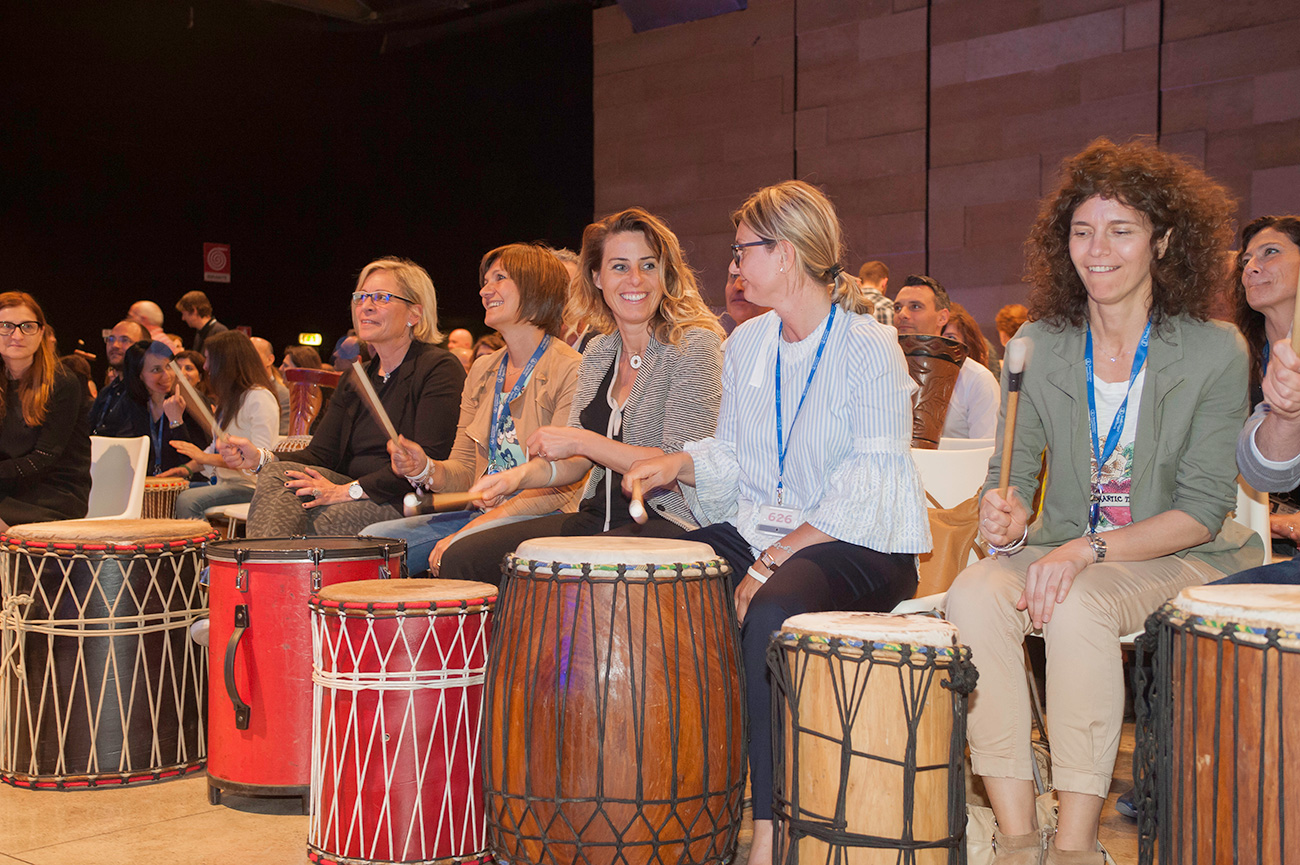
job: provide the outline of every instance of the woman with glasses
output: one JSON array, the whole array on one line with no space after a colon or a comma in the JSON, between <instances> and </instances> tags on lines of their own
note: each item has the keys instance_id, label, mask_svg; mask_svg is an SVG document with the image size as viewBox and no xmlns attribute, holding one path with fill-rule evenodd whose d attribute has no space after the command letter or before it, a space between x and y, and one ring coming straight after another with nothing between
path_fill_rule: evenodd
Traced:
<instances>
[{"instance_id":1,"label":"woman with glasses","mask_svg":"<svg viewBox=\"0 0 1300 865\"><path fill-rule=\"evenodd\" d=\"M147 472L149 476L175 476L173 470L186 463L186 458L172 446L172 442L185 442L200 448L206 447L212 438L201 422L188 412L184 398L180 395L176 379L169 366L174 357L170 346L161 341L147 339L131 344L124 354L122 370L127 399L127 427L121 435L132 437L149 436L150 450Z\"/></svg>"},{"instance_id":2,"label":"woman with glasses","mask_svg":"<svg viewBox=\"0 0 1300 865\"><path fill-rule=\"evenodd\" d=\"M249 537L274 537L294 535L350 535L373 523L402 517L402 497L411 490L409 482L390 471L387 434L369 412L352 372L348 372L333 395L308 447L292 454L293 462L278 461L274 453L240 436L231 436L220 450L228 468L249 470L258 475L247 527ZM398 433L416 443L433 459L446 459L455 437L457 410L465 378L463 367L453 355L433 344L443 339L437 327L436 293L427 271L407 259L385 258L369 263L361 272L351 299L352 320L358 337L369 346L372 358L363 368Z\"/></svg>"},{"instance_id":3,"label":"woman with glasses","mask_svg":"<svg viewBox=\"0 0 1300 865\"><path fill-rule=\"evenodd\" d=\"M772 310L737 327L729 337L722 380L724 399L715 435L685 444L684 450L637 463L626 474L624 486L641 479L645 489L690 489L703 528L684 537L710 544L732 566L745 667L754 829L750 865L766 865L773 859L771 697L765 654L772 634L787 617L800 613L833 610L887 611L914 593L917 584L916 555L931 548L922 484L910 455L913 383L893 329L880 324L859 282L843 270L843 232L833 205L820 190L796 180L756 191L733 216L736 232L731 271L743 280L746 300Z\"/></svg>"},{"instance_id":4,"label":"woman with glasses","mask_svg":"<svg viewBox=\"0 0 1300 865\"><path fill-rule=\"evenodd\" d=\"M505 338L505 346L474 362L462 396L456 441L448 460L431 460L417 444L405 440L393 450L392 471L434 492L464 492L482 475L505 471L528 461L525 443L538 428L567 421L582 358L560 338L569 279L566 269L545 246L517 243L488 251L480 265L480 295L485 311L484 323ZM374 524L364 529L365 534L406 539L408 569L412 574L428 569L431 554L436 561L457 538L497 523L517 522L541 515L574 510L580 487L576 481L564 487L529 490L509 498L494 507L428 515Z\"/></svg>"},{"instance_id":5,"label":"woman with glasses","mask_svg":"<svg viewBox=\"0 0 1300 865\"><path fill-rule=\"evenodd\" d=\"M429 564L441 577L499 582L502 558L525 540L535 537L593 535L605 532L646 537L675 537L698 526L684 498L675 488L646 496L647 523L639 526L629 513L630 499L621 491L621 474L638 460L680 450L684 442L712 434L720 402L721 328L700 297L694 275L685 262L677 238L661 220L637 207L590 224L584 232L580 271L571 286L571 313L600 334L583 353L575 394L566 424L540 427L526 440L524 464L480 479L469 491L489 506L519 490L562 488L588 478L576 513L554 515L490 529L459 540Z\"/></svg>"},{"instance_id":6,"label":"woman with glasses","mask_svg":"<svg viewBox=\"0 0 1300 865\"><path fill-rule=\"evenodd\" d=\"M45 339L46 319L35 299L23 292L0 293L0 352L6 372L0 381L3 397L0 401L0 530L23 523L82 518L86 515L90 488L90 446L86 391L77 377L58 363L50 343Z\"/></svg>"}]
</instances>

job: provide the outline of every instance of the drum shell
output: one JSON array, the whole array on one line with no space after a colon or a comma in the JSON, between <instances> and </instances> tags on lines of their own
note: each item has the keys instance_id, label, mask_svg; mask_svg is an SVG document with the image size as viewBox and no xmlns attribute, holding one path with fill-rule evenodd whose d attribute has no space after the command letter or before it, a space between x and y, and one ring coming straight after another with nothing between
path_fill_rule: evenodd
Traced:
<instances>
[{"instance_id":1,"label":"drum shell","mask_svg":"<svg viewBox=\"0 0 1300 865\"><path fill-rule=\"evenodd\" d=\"M199 582L204 536L145 546L119 545L107 550L100 545L27 544L7 538L0 546L4 561L0 600L22 618L4 627L3 710L0 720L0 780L20 786L45 787L115 786L172 777L203 768L205 754L204 707L207 672L203 650L189 641L188 626L206 614L206 595ZM52 628L54 633L41 633L30 628Z\"/></svg>"},{"instance_id":2,"label":"drum shell","mask_svg":"<svg viewBox=\"0 0 1300 865\"><path fill-rule=\"evenodd\" d=\"M189 484L183 480L168 478L146 478L144 485L144 495L141 516L145 519L172 519L175 514L175 505L181 493L188 489Z\"/></svg>"},{"instance_id":3,"label":"drum shell","mask_svg":"<svg viewBox=\"0 0 1300 865\"><path fill-rule=\"evenodd\" d=\"M969 650L963 647L934 648L898 645L866 651L819 639L778 634L768 650L773 682L775 771L774 811L777 818L776 862L840 862L846 865L896 865L906 842L941 842L948 838L949 845L916 850L909 861L921 865L945 865L964 852L965 799L964 774L966 684L953 685L953 662L969 667ZM792 832L788 827L796 821L860 838L868 835L887 842L878 848L848 843L830 843L806 831ZM909 782L908 771L925 766ZM899 846L888 846L888 839L899 839Z\"/></svg>"},{"instance_id":4,"label":"drum shell","mask_svg":"<svg viewBox=\"0 0 1300 865\"><path fill-rule=\"evenodd\" d=\"M745 769L745 727L742 665L728 567L712 565L701 573L622 580L609 575L554 576L538 563L511 561L495 616L493 650L489 660L484 752L490 848L504 862L729 862L734 855L740 825Z\"/></svg>"},{"instance_id":5,"label":"drum shell","mask_svg":"<svg viewBox=\"0 0 1300 865\"><path fill-rule=\"evenodd\" d=\"M218 542L209 546L208 568L211 617L209 636L209 673L215 690L208 708L208 772L211 786L221 787L227 784L240 791L304 796L309 792L312 716L310 597L314 589L336 583L404 576L405 544L397 540L356 538L293 538L302 553L298 559L262 553L258 548L272 544L283 545L288 539L261 539ZM232 643L237 605L247 608L248 624L235 649L234 682L241 699L251 707L248 729L237 729L233 703L226 692L225 659ZM308 550L319 544L351 542L355 549L330 549L329 556L314 564ZM234 560L239 549L249 550L242 565ZM241 590L239 576L241 566L247 573Z\"/></svg>"},{"instance_id":6,"label":"drum shell","mask_svg":"<svg viewBox=\"0 0 1300 865\"><path fill-rule=\"evenodd\" d=\"M950 401L962 366L966 358L966 350L960 343L940 336L909 334L899 336L899 342L907 361L909 373L919 387L914 403L912 447L926 449L937 449L944 426Z\"/></svg>"},{"instance_id":7,"label":"drum shell","mask_svg":"<svg viewBox=\"0 0 1300 865\"><path fill-rule=\"evenodd\" d=\"M317 682L316 765L309 846L312 861L422 862L451 860L468 865L487 862L480 745L485 669L491 632L490 605L478 600L470 607L443 603L440 615L415 611L366 619L363 605L313 605L314 665L323 678ZM408 690L377 685L353 691L330 686L329 679L350 674L434 673L448 671L477 671L468 682Z\"/></svg>"},{"instance_id":8,"label":"drum shell","mask_svg":"<svg viewBox=\"0 0 1300 865\"><path fill-rule=\"evenodd\" d=\"M1249 861L1269 865L1300 862L1300 850L1294 840L1300 829L1300 716L1294 711L1292 694L1300 693L1300 641L1292 635L1267 645L1266 640L1236 631L1230 624L1204 623L1168 605L1151 617L1160 632L1153 673L1157 689L1169 688L1158 700L1165 710L1154 732L1157 746L1169 745L1169 763L1157 773L1155 797L1160 812L1159 857L1160 862L1195 863ZM1139 749L1151 744L1143 733L1139 728Z\"/></svg>"}]
</instances>

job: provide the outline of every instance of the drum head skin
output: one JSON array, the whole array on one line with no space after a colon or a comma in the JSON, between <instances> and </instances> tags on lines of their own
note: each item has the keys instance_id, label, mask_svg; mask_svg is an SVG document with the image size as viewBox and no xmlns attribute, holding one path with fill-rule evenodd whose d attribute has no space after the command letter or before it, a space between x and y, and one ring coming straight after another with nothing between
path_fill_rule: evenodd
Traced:
<instances>
[{"instance_id":1,"label":"drum head skin","mask_svg":"<svg viewBox=\"0 0 1300 865\"><path fill-rule=\"evenodd\" d=\"M880 613L838 611L800 614L786 620L780 629L783 635L802 635L877 643L897 643L918 646L951 647L958 644L958 628L950 622L923 615L893 615Z\"/></svg>"},{"instance_id":2,"label":"drum head skin","mask_svg":"<svg viewBox=\"0 0 1300 865\"><path fill-rule=\"evenodd\" d=\"M1220 622L1232 622L1258 628L1277 628L1292 632L1300 632L1300 586L1270 585L1250 585L1198 586L1183 589L1172 602L1172 606L1183 612L1203 619Z\"/></svg>"},{"instance_id":3,"label":"drum head skin","mask_svg":"<svg viewBox=\"0 0 1300 865\"><path fill-rule=\"evenodd\" d=\"M368 580L340 583L324 587L316 594L320 601L333 604L364 606L375 604L424 604L451 601L477 600L495 598L498 591L496 587L485 583L469 581L430 579L408 579L404 580Z\"/></svg>"},{"instance_id":4,"label":"drum head skin","mask_svg":"<svg viewBox=\"0 0 1300 865\"><path fill-rule=\"evenodd\" d=\"M146 544L175 542L204 538L212 533L211 526L204 520L144 519L124 520L77 520L31 523L10 527L3 535L10 542L34 542L62 545L84 545L107 544L118 546L137 546Z\"/></svg>"},{"instance_id":5,"label":"drum head skin","mask_svg":"<svg viewBox=\"0 0 1300 865\"><path fill-rule=\"evenodd\" d=\"M146 491L162 490L175 491L182 491L189 488L190 482L182 478L165 478L152 477L144 479L144 487Z\"/></svg>"},{"instance_id":6,"label":"drum head skin","mask_svg":"<svg viewBox=\"0 0 1300 865\"><path fill-rule=\"evenodd\" d=\"M596 565L643 564L652 562L658 564L685 563L711 561L719 558L715 551L706 543L665 539L604 536L548 537L533 539L522 543L514 553L515 557L524 561L557 562L568 564L584 563Z\"/></svg>"},{"instance_id":7,"label":"drum head skin","mask_svg":"<svg viewBox=\"0 0 1300 865\"><path fill-rule=\"evenodd\" d=\"M242 561L249 562L310 561L318 550L320 561L382 556L387 549L389 556L403 554L406 549L405 540L365 536L265 538L232 540L209 544L206 551L210 560L236 561L242 551Z\"/></svg>"}]
</instances>

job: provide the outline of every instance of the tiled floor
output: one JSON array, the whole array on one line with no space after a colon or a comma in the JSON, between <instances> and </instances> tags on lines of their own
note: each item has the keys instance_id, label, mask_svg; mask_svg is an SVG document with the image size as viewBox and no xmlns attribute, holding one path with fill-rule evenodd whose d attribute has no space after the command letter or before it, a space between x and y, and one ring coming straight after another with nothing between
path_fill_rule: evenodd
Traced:
<instances>
[{"instance_id":1,"label":"tiled floor","mask_svg":"<svg viewBox=\"0 0 1300 865\"><path fill-rule=\"evenodd\" d=\"M162 862L190 865L304 865L308 818L300 814L298 799L259 799L225 796L220 806L208 805L205 778L201 775L137 788L63 792L22 790L0 785L0 864L61 865L86 862L98 865L157 865ZM1111 798L1104 812L1101 838L1118 865L1136 864L1136 825L1115 813L1112 806L1117 794L1128 788L1133 740L1131 724L1126 725ZM748 823L742 831L739 862L745 862L750 834Z\"/></svg>"}]
</instances>

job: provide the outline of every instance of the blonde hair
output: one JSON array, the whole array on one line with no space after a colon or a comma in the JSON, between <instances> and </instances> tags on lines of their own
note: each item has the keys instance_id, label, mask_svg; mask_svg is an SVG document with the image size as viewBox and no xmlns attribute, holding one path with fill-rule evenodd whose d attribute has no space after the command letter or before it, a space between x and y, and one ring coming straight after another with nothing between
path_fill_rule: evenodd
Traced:
<instances>
[{"instance_id":1,"label":"blonde hair","mask_svg":"<svg viewBox=\"0 0 1300 865\"><path fill-rule=\"evenodd\" d=\"M595 285L594 276L602 268L605 244L609 237L622 233L641 233L656 259L664 293L650 325L651 334L665 345L678 345L687 329L697 327L723 334L721 325L702 300L694 273L686 263L677 238L664 222L641 208L633 207L590 224L584 231L579 270L570 288L570 296L566 319L583 322L605 334L612 333L616 328L616 323L600 289Z\"/></svg>"},{"instance_id":2,"label":"blonde hair","mask_svg":"<svg viewBox=\"0 0 1300 865\"><path fill-rule=\"evenodd\" d=\"M794 248L797 261L807 276L817 283L828 286L831 300L848 311L861 314L874 314L874 304L867 299L859 281L839 264L845 253L842 227L832 203L822 191L804 181L792 180L760 189L751 195L732 215L733 223L738 226L742 223L764 240L789 242Z\"/></svg>"},{"instance_id":3,"label":"blonde hair","mask_svg":"<svg viewBox=\"0 0 1300 865\"><path fill-rule=\"evenodd\" d=\"M392 274L403 294L421 307L421 318L412 328L412 336L417 341L434 344L441 342L445 337L438 329L437 305L435 288L427 271L413 261L397 257L385 257L371 262L360 272L355 290L360 292L368 277L378 271L386 271Z\"/></svg>"}]
</instances>

